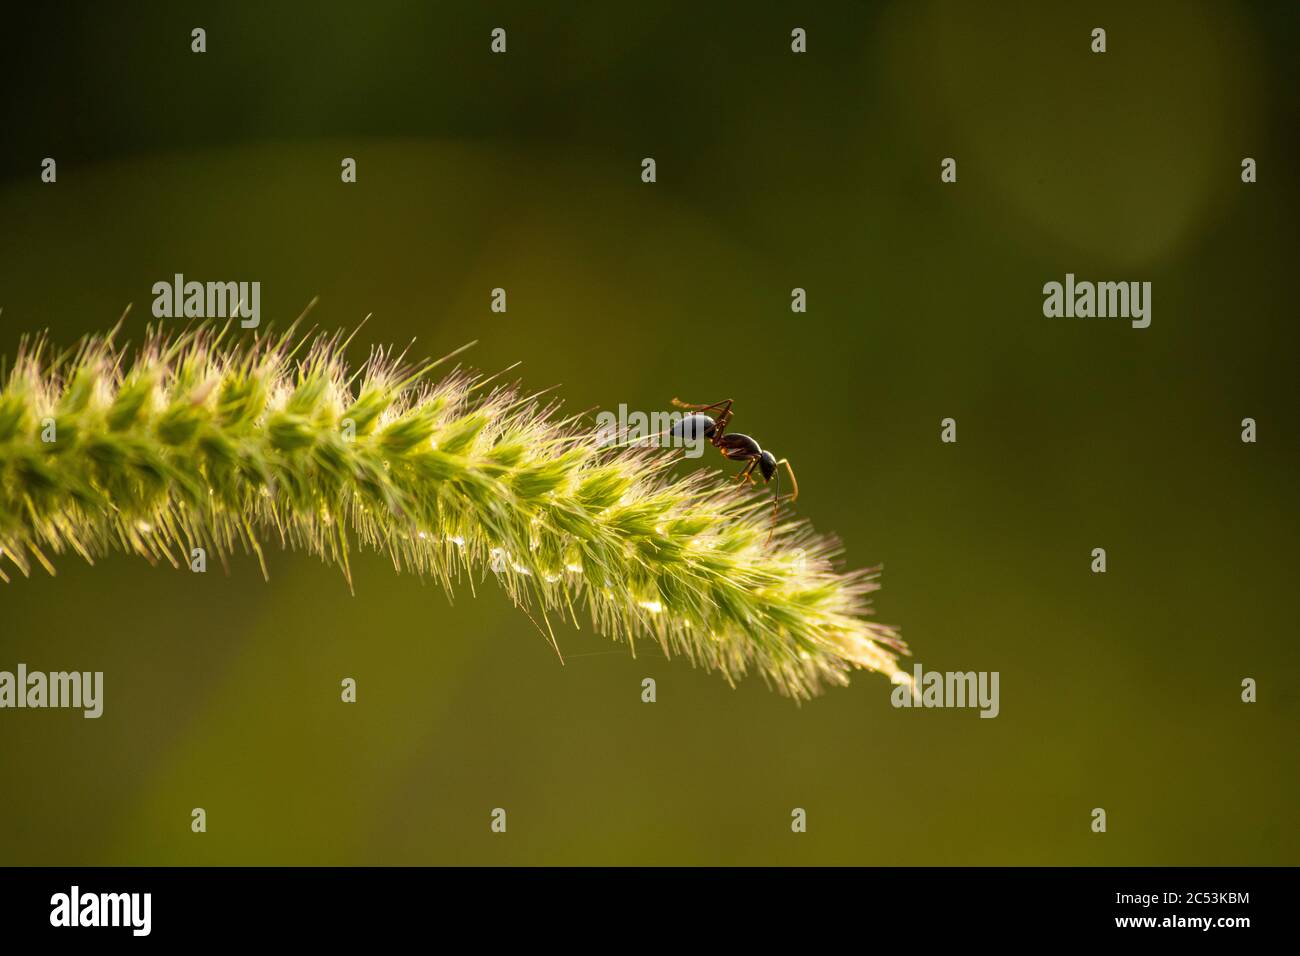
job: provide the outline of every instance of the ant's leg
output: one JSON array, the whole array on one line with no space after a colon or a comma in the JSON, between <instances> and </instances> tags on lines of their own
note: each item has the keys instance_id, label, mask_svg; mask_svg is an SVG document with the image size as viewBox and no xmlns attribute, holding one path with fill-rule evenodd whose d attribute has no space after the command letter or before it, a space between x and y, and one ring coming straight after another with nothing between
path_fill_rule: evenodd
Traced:
<instances>
[{"instance_id":1,"label":"ant's leg","mask_svg":"<svg viewBox=\"0 0 1300 956\"><path fill-rule=\"evenodd\" d=\"M677 398L672 398L672 404L676 407L689 409L703 412L717 409L721 409L724 413L729 410L734 401L730 399L710 404L704 404L686 403Z\"/></svg>"},{"instance_id":2,"label":"ant's leg","mask_svg":"<svg viewBox=\"0 0 1300 956\"><path fill-rule=\"evenodd\" d=\"M752 474L758 462L758 458L750 459L749 465L734 477L739 482L746 480L753 481Z\"/></svg>"}]
</instances>

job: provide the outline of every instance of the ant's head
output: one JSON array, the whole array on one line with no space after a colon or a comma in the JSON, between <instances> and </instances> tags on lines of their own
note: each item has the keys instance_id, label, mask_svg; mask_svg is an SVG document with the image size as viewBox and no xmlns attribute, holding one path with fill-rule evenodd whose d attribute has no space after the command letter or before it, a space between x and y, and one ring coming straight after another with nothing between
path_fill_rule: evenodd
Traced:
<instances>
[{"instance_id":1,"label":"ant's head","mask_svg":"<svg viewBox=\"0 0 1300 956\"><path fill-rule=\"evenodd\" d=\"M694 413L681 418L672 428L672 435L689 443L704 440L710 440L714 437L716 430L716 421L706 414Z\"/></svg>"},{"instance_id":2,"label":"ant's head","mask_svg":"<svg viewBox=\"0 0 1300 956\"><path fill-rule=\"evenodd\" d=\"M777 461L774 455L768 451L763 451L760 456L758 464L764 478L765 483L771 481L777 470Z\"/></svg>"}]
</instances>

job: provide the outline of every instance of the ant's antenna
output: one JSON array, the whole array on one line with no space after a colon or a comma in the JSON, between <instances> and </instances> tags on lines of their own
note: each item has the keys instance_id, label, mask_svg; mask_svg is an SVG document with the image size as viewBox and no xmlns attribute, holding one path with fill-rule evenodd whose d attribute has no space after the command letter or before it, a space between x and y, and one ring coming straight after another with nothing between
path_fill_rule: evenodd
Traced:
<instances>
[{"instance_id":1,"label":"ant's antenna","mask_svg":"<svg viewBox=\"0 0 1300 956\"><path fill-rule=\"evenodd\" d=\"M767 541L769 545L774 535L775 529L777 524L779 495L779 470L773 474L774 488L772 514L772 522Z\"/></svg>"}]
</instances>

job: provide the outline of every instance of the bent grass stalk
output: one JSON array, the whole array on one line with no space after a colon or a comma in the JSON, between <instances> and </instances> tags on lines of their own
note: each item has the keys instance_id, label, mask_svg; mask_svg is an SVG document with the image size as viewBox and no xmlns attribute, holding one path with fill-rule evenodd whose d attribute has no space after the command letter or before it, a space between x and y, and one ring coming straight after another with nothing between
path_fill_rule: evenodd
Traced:
<instances>
[{"instance_id":1,"label":"bent grass stalk","mask_svg":"<svg viewBox=\"0 0 1300 956\"><path fill-rule=\"evenodd\" d=\"M256 554L266 573L265 541L307 551L341 568L351 585L350 555L355 542L388 555L395 567L438 579L448 592L462 579L494 577L554 643L551 617L590 618L597 630L617 640L654 639L668 656L681 655L733 682L753 670L782 693L803 699L863 668L906 681L896 656L907 651L893 628L868 620L867 595L878 587L875 570L836 571L837 544L794 519L770 535L770 500L713 471L671 476L675 453L600 445L594 428L560 414L557 404L457 368L436 381L429 373L438 361L411 366L389 349L374 349L360 370L348 370L342 335L270 335L234 345L222 331L198 330L170 337L156 331L134 352L116 345L114 333L87 338L73 352L54 356L44 335L25 341L0 390L0 579L41 566L53 574L51 556L70 551L89 561L116 550L187 568L194 548L224 558L240 549Z\"/></svg>"}]
</instances>

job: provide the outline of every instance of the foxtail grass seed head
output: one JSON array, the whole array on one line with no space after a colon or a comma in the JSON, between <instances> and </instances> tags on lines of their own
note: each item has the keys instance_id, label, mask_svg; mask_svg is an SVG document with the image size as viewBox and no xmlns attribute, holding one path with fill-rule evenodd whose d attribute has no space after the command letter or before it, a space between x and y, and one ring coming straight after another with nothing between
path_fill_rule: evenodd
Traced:
<instances>
[{"instance_id":1,"label":"foxtail grass seed head","mask_svg":"<svg viewBox=\"0 0 1300 956\"><path fill-rule=\"evenodd\" d=\"M896 660L905 650L894 629L867 619L867 596L878 587L874 571L836 571L837 544L794 519L782 523L770 539L770 500L709 470L672 475L679 453L602 445L594 425L560 414L558 404L457 368L438 377L386 349L375 349L360 370L348 369L341 335L262 335L241 344L207 329L170 336L153 331L135 351L116 345L114 333L87 338L72 352L56 356L44 336L26 340L0 388L0 579L41 566L53 574L52 557L71 550L88 561L117 550L187 569L195 549L223 558L239 550L255 553L266 572L265 542L308 551L340 567L351 583L350 554L357 543L388 555L395 568L438 579L449 593L461 579L494 578L554 643L552 618L589 618L599 632L632 645L644 638L733 682L753 670L784 694L803 699L863 668L907 681Z\"/></svg>"}]
</instances>

